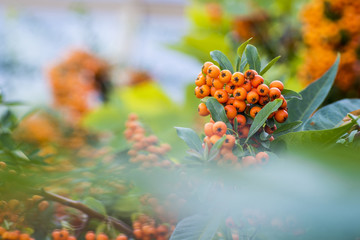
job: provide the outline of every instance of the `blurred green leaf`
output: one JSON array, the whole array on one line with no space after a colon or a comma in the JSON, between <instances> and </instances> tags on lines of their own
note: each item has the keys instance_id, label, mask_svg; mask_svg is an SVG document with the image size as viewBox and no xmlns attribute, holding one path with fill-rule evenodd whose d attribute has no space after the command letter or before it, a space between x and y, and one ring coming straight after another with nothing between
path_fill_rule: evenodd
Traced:
<instances>
[{"instance_id":1,"label":"blurred green leaf","mask_svg":"<svg viewBox=\"0 0 360 240\"><path fill-rule=\"evenodd\" d=\"M176 130L178 135L181 139L185 141L185 142L190 148L195 150L200 153L202 153L203 149L202 148L202 142L199 137L194 130L193 130L189 128L175 127Z\"/></svg>"},{"instance_id":2,"label":"blurred green leaf","mask_svg":"<svg viewBox=\"0 0 360 240\"><path fill-rule=\"evenodd\" d=\"M248 65L249 63L250 69L256 70L254 71L260 72L261 68L261 64L260 57L259 55L256 47L250 44L249 43L246 47L245 53L247 61Z\"/></svg>"},{"instance_id":3,"label":"blurred green leaf","mask_svg":"<svg viewBox=\"0 0 360 240\"><path fill-rule=\"evenodd\" d=\"M279 56L273 59L261 70L260 75L264 75L275 63L279 60L281 56Z\"/></svg>"},{"instance_id":4,"label":"blurred green leaf","mask_svg":"<svg viewBox=\"0 0 360 240\"><path fill-rule=\"evenodd\" d=\"M289 117L287 121L290 122L299 121L306 122L310 116L322 103L325 99L328 94L335 79L340 61L340 57L338 56L334 64L321 78L314 82L310 84L307 88L300 92L300 93L303 98L303 100L298 99L294 99L288 103L288 109Z\"/></svg>"},{"instance_id":5,"label":"blurred green leaf","mask_svg":"<svg viewBox=\"0 0 360 240\"><path fill-rule=\"evenodd\" d=\"M274 133L275 136L281 134L285 134L287 132L291 131L295 129L303 123L300 121L294 121L296 122L288 123L280 125Z\"/></svg>"},{"instance_id":6,"label":"blurred green leaf","mask_svg":"<svg viewBox=\"0 0 360 240\"><path fill-rule=\"evenodd\" d=\"M295 99L303 100L302 99L302 98L301 94L296 92L292 90L287 89L283 89L283 91L281 91L282 94L286 100Z\"/></svg>"},{"instance_id":7,"label":"blurred green leaf","mask_svg":"<svg viewBox=\"0 0 360 240\"><path fill-rule=\"evenodd\" d=\"M282 100L281 99L277 99L265 105L258 113L254 119L253 123L251 125L248 136L246 140L246 142L262 127L270 114L274 112L281 106L282 102Z\"/></svg>"},{"instance_id":8,"label":"blurred green leaf","mask_svg":"<svg viewBox=\"0 0 360 240\"><path fill-rule=\"evenodd\" d=\"M104 215L106 215L106 210L103 204L98 200L92 197L86 197L83 201L84 204L90 208Z\"/></svg>"},{"instance_id":9,"label":"blurred green leaf","mask_svg":"<svg viewBox=\"0 0 360 240\"><path fill-rule=\"evenodd\" d=\"M338 125L347 114L360 108L360 99L344 99L328 105L315 112L315 114L305 122L303 126L303 130L319 130L333 128Z\"/></svg>"},{"instance_id":10,"label":"blurred green leaf","mask_svg":"<svg viewBox=\"0 0 360 240\"><path fill-rule=\"evenodd\" d=\"M210 51L210 55L214 61L218 62L220 66L221 70L228 69L232 74L234 71L233 67L230 61L226 56L226 55L221 52L222 51L216 50L211 52Z\"/></svg>"}]
</instances>

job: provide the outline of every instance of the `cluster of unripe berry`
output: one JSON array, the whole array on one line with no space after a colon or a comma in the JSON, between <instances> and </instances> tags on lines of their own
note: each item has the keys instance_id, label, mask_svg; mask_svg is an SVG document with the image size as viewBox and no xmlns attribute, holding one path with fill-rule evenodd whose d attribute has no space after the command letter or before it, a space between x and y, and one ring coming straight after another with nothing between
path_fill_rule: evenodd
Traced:
<instances>
[{"instance_id":1,"label":"cluster of unripe berry","mask_svg":"<svg viewBox=\"0 0 360 240\"><path fill-rule=\"evenodd\" d=\"M110 238L104 233L95 234L93 231L88 231L90 232L87 232L85 236L85 240L109 240L112 238ZM117 240L128 240L128 237L124 234L120 234L114 239Z\"/></svg>"},{"instance_id":2,"label":"cluster of unripe berry","mask_svg":"<svg viewBox=\"0 0 360 240\"><path fill-rule=\"evenodd\" d=\"M11 231L7 231L5 228L1 227L0 228L0 235L2 240L34 240L34 238L31 238L29 234L25 233L21 233L19 230Z\"/></svg>"},{"instance_id":3,"label":"cluster of unripe berry","mask_svg":"<svg viewBox=\"0 0 360 240\"><path fill-rule=\"evenodd\" d=\"M196 85L195 92L196 97L201 98L212 96L218 100L218 102L224 105L225 111L227 116L232 123L236 117L238 121L239 129L246 127L247 120L247 116L254 118L261 109L268 103L276 99L282 99L283 101L280 109L269 116L269 119L274 117L277 122L281 123L285 122L288 116L287 109L287 102L281 93L284 88L282 81L272 81L268 87L264 82L264 79L254 70L249 69L244 73L238 72L232 73L228 70L223 70L221 71L219 67L210 62L206 62L202 67L202 71L198 76L195 82ZM198 111L201 116L206 116L210 114L205 103L201 103L198 108ZM246 137L247 131L241 130L242 137Z\"/></svg>"},{"instance_id":4,"label":"cluster of unripe berry","mask_svg":"<svg viewBox=\"0 0 360 240\"><path fill-rule=\"evenodd\" d=\"M136 221L133 222L133 233L136 239L139 240L168 240L170 237L171 233L173 229L171 229L166 225L162 224L157 226L154 219L146 215L143 214L138 217Z\"/></svg>"},{"instance_id":5,"label":"cluster of unripe berry","mask_svg":"<svg viewBox=\"0 0 360 240\"><path fill-rule=\"evenodd\" d=\"M165 155L171 150L171 146L165 143L159 144L158 138L154 135L146 136L146 131L138 120L138 116L135 114L130 114L127 121L125 125L126 129L124 133L126 139L132 146L128 153L131 163L138 163L142 168L147 168L155 166L166 167L171 167L171 163L169 160L165 159Z\"/></svg>"}]
</instances>

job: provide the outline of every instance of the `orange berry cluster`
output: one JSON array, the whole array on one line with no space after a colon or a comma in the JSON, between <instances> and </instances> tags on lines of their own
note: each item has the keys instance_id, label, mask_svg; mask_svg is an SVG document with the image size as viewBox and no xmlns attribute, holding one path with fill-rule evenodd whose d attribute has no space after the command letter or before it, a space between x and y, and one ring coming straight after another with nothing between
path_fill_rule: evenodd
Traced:
<instances>
[{"instance_id":1,"label":"orange berry cluster","mask_svg":"<svg viewBox=\"0 0 360 240\"><path fill-rule=\"evenodd\" d=\"M146 131L138 120L138 116L135 114L130 114L125 124L126 128L124 132L125 137L128 142L132 144L132 148L128 151L128 155L131 157L130 160L131 163L139 163L141 167L146 168L157 166L168 168L172 165L170 161L165 159L165 155L171 150L171 145L164 143L160 145L158 139L155 135L145 136Z\"/></svg>"},{"instance_id":2,"label":"orange berry cluster","mask_svg":"<svg viewBox=\"0 0 360 240\"><path fill-rule=\"evenodd\" d=\"M82 116L100 102L103 95L107 79L108 65L102 60L84 51L78 50L79 51L74 51L63 61L52 68L49 73L50 82L53 93L55 107L64 111L71 122L77 122Z\"/></svg>"},{"instance_id":3,"label":"orange berry cluster","mask_svg":"<svg viewBox=\"0 0 360 240\"><path fill-rule=\"evenodd\" d=\"M353 97L360 96L360 57L359 53L360 49L360 1L348 0L312 0L306 5L302 11L301 18L303 25L302 31L305 44L307 48L304 55L304 63L299 72L302 81L306 85L314 81L323 75L333 64L339 52L341 53L341 59L336 79L335 80L335 86L342 91L342 95L345 95Z\"/></svg>"},{"instance_id":4,"label":"orange berry cluster","mask_svg":"<svg viewBox=\"0 0 360 240\"><path fill-rule=\"evenodd\" d=\"M52 240L76 240L76 237L73 236L69 234L69 231L65 229L61 229L63 230L54 230L52 233Z\"/></svg>"},{"instance_id":5,"label":"orange berry cluster","mask_svg":"<svg viewBox=\"0 0 360 240\"><path fill-rule=\"evenodd\" d=\"M0 228L0 235L2 240L34 240L34 238L31 238L29 234L25 233L21 233L19 230L11 231L7 231L5 228L1 227Z\"/></svg>"},{"instance_id":6,"label":"orange berry cluster","mask_svg":"<svg viewBox=\"0 0 360 240\"><path fill-rule=\"evenodd\" d=\"M154 219L149 217L149 216L143 214L138 217L136 221L133 222L133 233L136 239L141 240L154 240L152 239L161 240L167 240L170 238L171 232L174 230L169 228L168 226L163 224L156 227L156 224Z\"/></svg>"},{"instance_id":7,"label":"orange berry cluster","mask_svg":"<svg viewBox=\"0 0 360 240\"><path fill-rule=\"evenodd\" d=\"M108 240L110 239L106 234L102 233L96 234L92 231L88 231L90 232L87 232L85 236L85 240ZM124 234L119 234L116 238L115 240L128 240L128 237Z\"/></svg>"},{"instance_id":8,"label":"orange berry cluster","mask_svg":"<svg viewBox=\"0 0 360 240\"><path fill-rule=\"evenodd\" d=\"M18 225L22 224L24 222L24 218L22 213L24 212L24 208L23 204L21 204L19 200L15 199L12 199L8 201L1 201L0 204L0 223L1 225L5 219L9 222L15 223Z\"/></svg>"},{"instance_id":9,"label":"orange berry cluster","mask_svg":"<svg viewBox=\"0 0 360 240\"><path fill-rule=\"evenodd\" d=\"M272 81L268 87L264 82L264 79L254 70L249 69L244 73L238 72L232 73L228 70L223 70L221 71L219 67L210 62L206 62L202 67L202 71L198 76L195 82L196 85L195 92L196 97L201 98L212 96L218 100L218 102L224 105L226 114L229 119L232 123L235 118L237 118L240 129L246 126L247 120L247 116L254 118L261 109L269 102L279 98L283 100L283 102L279 110L270 115L269 119L274 117L277 122L281 123L285 122L288 116L287 110L287 102L281 93L284 88L282 81ZM198 108L198 111L201 116L206 116L210 114L205 103L201 103ZM245 138L248 132L241 130L240 134Z\"/></svg>"}]
</instances>

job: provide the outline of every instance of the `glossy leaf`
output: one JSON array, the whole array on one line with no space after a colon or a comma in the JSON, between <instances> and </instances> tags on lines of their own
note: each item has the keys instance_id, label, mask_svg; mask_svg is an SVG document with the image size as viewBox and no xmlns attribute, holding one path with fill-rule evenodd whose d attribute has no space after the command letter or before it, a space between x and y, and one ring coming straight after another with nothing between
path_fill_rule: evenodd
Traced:
<instances>
[{"instance_id":1,"label":"glossy leaf","mask_svg":"<svg viewBox=\"0 0 360 240\"><path fill-rule=\"evenodd\" d=\"M246 142L258 131L260 127L262 127L270 114L274 112L281 106L282 102L282 100L281 99L277 99L265 105L256 116L250 128L248 136L246 140Z\"/></svg>"},{"instance_id":2,"label":"glossy leaf","mask_svg":"<svg viewBox=\"0 0 360 240\"><path fill-rule=\"evenodd\" d=\"M300 121L305 122L310 116L322 103L325 99L328 94L335 79L339 65L340 57L338 57L334 64L321 78L314 82L310 84L307 88L300 92L300 93L303 98L303 100L298 99L294 99L288 103L288 111L289 115L288 122L292 122L300 120Z\"/></svg>"},{"instance_id":3,"label":"glossy leaf","mask_svg":"<svg viewBox=\"0 0 360 240\"><path fill-rule=\"evenodd\" d=\"M211 114L212 119L216 122L217 121L222 121L226 124L228 128L232 129L232 127L226 115L225 111L224 106L219 103L215 98L211 97L206 101L206 105Z\"/></svg>"},{"instance_id":4,"label":"glossy leaf","mask_svg":"<svg viewBox=\"0 0 360 240\"><path fill-rule=\"evenodd\" d=\"M294 121L296 122L287 123L280 125L274 133L275 136L279 136L280 134L284 134L291 131L292 130L293 130L297 128L303 123L300 121Z\"/></svg>"},{"instance_id":5,"label":"glossy leaf","mask_svg":"<svg viewBox=\"0 0 360 240\"><path fill-rule=\"evenodd\" d=\"M297 99L302 100L302 98L301 94L292 90L287 89L283 89L283 91L281 92L285 99L288 100L293 99Z\"/></svg>"},{"instance_id":6,"label":"glossy leaf","mask_svg":"<svg viewBox=\"0 0 360 240\"><path fill-rule=\"evenodd\" d=\"M233 73L234 71L233 67L230 61L221 51L215 50L210 53L210 55L214 61L218 62L222 70L226 69Z\"/></svg>"},{"instance_id":7,"label":"glossy leaf","mask_svg":"<svg viewBox=\"0 0 360 240\"><path fill-rule=\"evenodd\" d=\"M360 109L360 99L344 99L328 105L324 107L319 110L309 119L304 123L303 128L305 130L317 130L333 128L338 125L347 114L355 110Z\"/></svg>"},{"instance_id":8,"label":"glossy leaf","mask_svg":"<svg viewBox=\"0 0 360 240\"><path fill-rule=\"evenodd\" d=\"M279 56L273 59L261 70L260 75L264 75L275 63L279 60L281 56Z\"/></svg>"},{"instance_id":9,"label":"glossy leaf","mask_svg":"<svg viewBox=\"0 0 360 240\"><path fill-rule=\"evenodd\" d=\"M261 64L260 57L259 55L256 47L250 44L249 43L246 47L245 53L247 61L247 62L249 65L250 69L252 69L258 72L260 72L261 68Z\"/></svg>"},{"instance_id":10,"label":"glossy leaf","mask_svg":"<svg viewBox=\"0 0 360 240\"><path fill-rule=\"evenodd\" d=\"M180 221L177 225L170 239L171 240L211 240L214 236L218 229L223 218L214 215L212 216L195 215L186 218Z\"/></svg>"},{"instance_id":11,"label":"glossy leaf","mask_svg":"<svg viewBox=\"0 0 360 240\"><path fill-rule=\"evenodd\" d=\"M199 137L194 130L193 130L189 128L175 127L178 135L181 139L185 141L185 142L190 148L195 150L200 153L202 152L202 143Z\"/></svg>"}]
</instances>

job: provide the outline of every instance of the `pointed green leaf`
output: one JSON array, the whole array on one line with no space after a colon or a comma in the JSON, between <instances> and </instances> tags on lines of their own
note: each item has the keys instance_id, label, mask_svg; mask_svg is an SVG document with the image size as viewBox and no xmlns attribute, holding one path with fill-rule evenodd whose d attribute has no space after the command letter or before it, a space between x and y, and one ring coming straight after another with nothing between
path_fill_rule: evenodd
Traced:
<instances>
[{"instance_id":1,"label":"pointed green leaf","mask_svg":"<svg viewBox=\"0 0 360 240\"><path fill-rule=\"evenodd\" d=\"M292 90L287 89L283 89L283 91L281 92L285 99L288 100L296 98L297 99L302 100L302 98L301 94L296 92Z\"/></svg>"},{"instance_id":2,"label":"pointed green leaf","mask_svg":"<svg viewBox=\"0 0 360 240\"><path fill-rule=\"evenodd\" d=\"M303 123L300 121L294 121L296 122L286 123L279 126L281 127L277 128L277 129L274 133L275 136L279 136L280 134L284 134L290 131L295 129Z\"/></svg>"},{"instance_id":3,"label":"pointed green leaf","mask_svg":"<svg viewBox=\"0 0 360 240\"><path fill-rule=\"evenodd\" d=\"M226 115L225 110L223 105L218 102L215 98L211 97L206 101L206 105L211 114L212 119L216 122L217 121L222 121L226 124L228 128L232 129L232 127Z\"/></svg>"},{"instance_id":4,"label":"pointed green leaf","mask_svg":"<svg viewBox=\"0 0 360 240\"><path fill-rule=\"evenodd\" d=\"M264 75L275 63L279 60L281 56L279 56L273 59L261 70L260 75Z\"/></svg>"},{"instance_id":5,"label":"pointed green leaf","mask_svg":"<svg viewBox=\"0 0 360 240\"><path fill-rule=\"evenodd\" d=\"M274 112L281 106L282 102L282 100L281 99L277 99L265 105L256 116L250 128L248 136L246 140L246 142L257 132L259 128L263 126L269 115Z\"/></svg>"},{"instance_id":6,"label":"pointed green leaf","mask_svg":"<svg viewBox=\"0 0 360 240\"><path fill-rule=\"evenodd\" d=\"M304 100L294 99L288 103L288 111L289 115L288 122L293 122L299 120L303 122L307 121L311 115L322 103L325 99L328 94L335 79L339 65L340 57L338 56L334 64L321 78L314 82L310 84L307 88L300 92L303 99Z\"/></svg>"},{"instance_id":7,"label":"pointed green leaf","mask_svg":"<svg viewBox=\"0 0 360 240\"><path fill-rule=\"evenodd\" d=\"M202 142L199 137L194 130L193 130L189 128L175 127L177 134L190 148L195 150L200 153L202 153Z\"/></svg>"},{"instance_id":8,"label":"pointed green leaf","mask_svg":"<svg viewBox=\"0 0 360 240\"><path fill-rule=\"evenodd\" d=\"M256 47L250 44L249 43L246 47L245 53L247 61L250 67L250 69L252 69L258 72L260 72L261 68L261 64L260 57L259 55Z\"/></svg>"},{"instance_id":9,"label":"pointed green leaf","mask_svg":"<svg viewBox=\"0 0 360 240\"><path fill-rule=\"evenodd\" d=\"M233 67L230 61L221 51L216 50L211 52L210 51L210 55L214 61L218 62L220 66L221 70L228 69L232 74L234 71Z\"/></svg>"},{"instance_id":10,"label":"pointed green leaf","mask_svg":"<svg viewBox=\"0 0 360 240\"><path fill-rule=\"evenodd\" d=\"M360 108L360 99L344 99L328 105L315 112L315 114L305 122L303 126L303 130L317 130L333 128L338 125L347 114Z\"/></svg>"},{"instance_id":11,"label":"pointed green leaf","mask_svg":"<svg viewBox=\"0 0 360 240\"><path fill-rule=\"evenodd\" d=\"M241 68L242 64L244 66L246 65L246 61L243 61L246 59L242 59L242 57L247 45L252 39L252 37L248 39L248 40L241 44L237 50L236 67L236 71L242 71Z\"/></svg>"}]
</instances>

